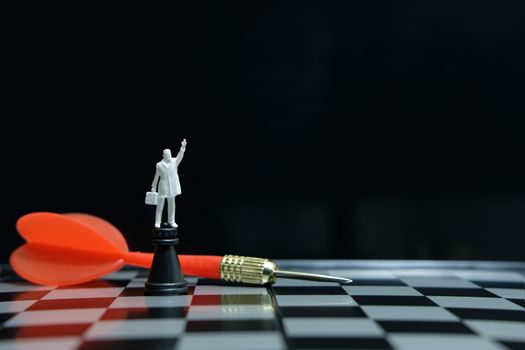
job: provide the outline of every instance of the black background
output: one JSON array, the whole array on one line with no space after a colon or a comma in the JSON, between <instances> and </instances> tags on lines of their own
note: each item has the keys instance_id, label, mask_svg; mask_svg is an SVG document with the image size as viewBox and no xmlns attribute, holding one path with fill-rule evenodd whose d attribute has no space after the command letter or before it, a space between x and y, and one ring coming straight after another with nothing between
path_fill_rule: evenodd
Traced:
<instances>
[{"instance_id":1,"label":"black background","mask_svg":"<svg viewBox=\"0 0 525 350\"><path fill-rule=\"evenodd\" d=\"M177 152L183 137L188 141L187 152L179 170L184 194L177 198L177 221L181 228L181 252L222 254L231 253L280 258L523 259L525 222L523 109L525 92L525 4L521 1L374 1L226 2L218 1L154 2L109 1L96 5L19 2L2 12L8 25L2 45L2 146L1 257L5 263L11 250L21 243L13 227L17 217L31 211L88 212L110 220L124 233L132 250L151 250L149 236L155 210L143 202L164 147Z\"/></svg>"}]
</instances>

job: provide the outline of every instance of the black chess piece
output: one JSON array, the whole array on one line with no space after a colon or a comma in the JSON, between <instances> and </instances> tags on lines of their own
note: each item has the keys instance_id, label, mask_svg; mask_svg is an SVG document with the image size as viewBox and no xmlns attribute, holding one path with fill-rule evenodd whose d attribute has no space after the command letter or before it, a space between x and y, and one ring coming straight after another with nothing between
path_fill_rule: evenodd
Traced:
<instances>
[{"instance_id":1,"label":"black chess piece","mask_svg":"<svg viewBox=\"0 0 525 350\"><path fill-rule=\"evenodd\" d=\"M152 242L155 247L155 251L147 282L145 284L145 291L146 295L168 295L187 294L188 290L186 281L183 276L178 257L175 249L175 245L179 244L178 233L178 228L171 227L162 225L163 227L153 229L153 233Z\"/></svg>"}]
</instances>

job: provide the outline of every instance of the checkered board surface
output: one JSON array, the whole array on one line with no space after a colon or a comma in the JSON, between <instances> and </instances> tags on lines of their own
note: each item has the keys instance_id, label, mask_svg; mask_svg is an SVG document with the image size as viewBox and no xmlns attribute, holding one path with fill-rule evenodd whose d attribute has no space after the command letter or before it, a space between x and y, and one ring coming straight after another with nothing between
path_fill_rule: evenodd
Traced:
<instances>
[{"instance_id":1,"label":"checkered board surface","mask_svg":"<svg viewBox=\"0 0 525 350\"><path fill-rule=\"evenodd\" d=\"M59 288L32 285L14 278L0 282L0 349L83 349L189 349L243 349L425 349L454 350L525 349L525 300L523 272L457 268L374 268L362 267L325 270L318 271L354 278L354 284L343 286L337 284L281 279L271 288L228 285L223 282L190 278L190 295L163 297L144 296L144 285L147 273L141 270L123 270L96 281L82 285ZM302 270L313 271L307 263Z\"/></svg>"}]
</instances>

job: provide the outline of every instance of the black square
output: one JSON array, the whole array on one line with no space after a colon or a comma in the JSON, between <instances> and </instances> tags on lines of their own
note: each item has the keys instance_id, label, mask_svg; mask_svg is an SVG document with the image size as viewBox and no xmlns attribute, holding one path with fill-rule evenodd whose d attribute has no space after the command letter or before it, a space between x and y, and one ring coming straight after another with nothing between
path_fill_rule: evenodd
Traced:
<instances>
[{"instance_id":1,"label":"black square","mask_svg":"<svg viewBox=\"0 0 525 350\"><path fill-rule=\"evenodd\" d=\"M108 280L98 279L94 280L80 284L63 286L57 287L57 289L76 289L97 288L107 288L124 287L129 284L130 280Z\"/></svg>"},{"instance_id":2,"label":"black square","mask_svg":"<svg viewBox=\"0 0 525 350\"><path fill-rule=\"evenodd\" d=\"M511 350L525 350L525 342L509 341L498 341L506 347Z\"/></svg>"},{"instance_id":3,"label":"black square","mask_svg":"<svg viewBox=\"0 0 525 350\"><path fill-rule=\"evenodd\" d=\"M523 299L506 299L512 302L517 305L521 306L521 307L525 308L525 300Z\"/></svg>"},{"instance_id":4,"label":"black square","mask_svg":"<svg viewBox=\"0 0 525 350\"><path fill-rule=\"evenodd\" d=\"M40 300L33 304L27 309L28 311L41 310L66 309L98 308L107 308L116 298L80 298L78 299L58 299Z\"/></svg>"},{"instance_id":5,"label":"black square","mask_svg":"<svg viewBox=\"0 0 525 350\"><path fill-rule=\"evenodd\" d=\"M359 305L373 305L396 306L437 306L434 302L427 298L423 296L351 296Z\"/></svg>"},{"instance_id":6,"label":"black square","mask_svg":"<svg viewBox=\"0 0 525 350\"><path fill-rule=\"evenodd\" d=\"M509 310L487 309L460 308L459 308L448 308L446 309L461 318L467 320L491 320L514 321L525 321L525 312L522 310Z\"/></svg>"},{"instance_id":7,"label":"black square","mask_svg":"<svg viewBox=\"0 0 525 350\"><path fill-rule=\"evenodd\" d=\"M162 338L164 339L144 339L122 340L108 340L86 341L77 350L141 350L145 349L152 350L173 350L177 341L177 338L169 339Z\"/></svg>"},{"instance_id":8,"label":"black square","mask_svg":"<svg viewBox=\"0 0 525 350\"><path fill-rule=\"evenodd\" d=\"M196 321L192 320L187 322L186 327L186 332L213 332L236 331L274 331L278 329L277 321L273 320L214 320Z\"/></svg>"},{"instance_id":9,"label":"black square","mask_svg":"<svg viewBox=\"0 0 525 350\"><path fill-rule=\"evenodd\" d=\"M121 292L119 296L121 297L138 296L145 296L145 291L144 287L134 287L132 288L126 288Z\"/></svg>"},{"instance_id":10,"label":"black square","mask_svg":"<svg viewBox=\"0 0 525 350\"><path fill-rule=\"evenodd\" d=\"M487 288L501 288L518 289L522 289L522 291L525 287L525 282L513 281L471 281L474 283L482 287Z\"/></svg>"},{"instance_id":11,"label":"black square","mask_svg":"<svg viewBox=\"0 0 525 350\"><path fill-rule=\"evenodd\" d=\"M135 319L142 319L177 318L183 318L187 315L188 307L173 307L167 308L161 307L155 308L120 308L108 309L104 314L101 319L104 320L112 320Z\"/></svg>"},{"instance_id":12,"label":"black square","mask_svg":"<svg viewBox=\"0 0 525 350\"><path fill-rule=\"evenodd\" d=\"M14 292L0 293L0 302L10 301L33 300L38 300L50 292L51 291L47 290L45 291L36 291L18 292Z\"/></svg>"},{"instance_id":13,"label":"black square","mask_svg":"<svg viewBox=\"0 0 525 350\"><path fill-rule=\"evenodd\" d=\"M0 339L25 338L33 338L56 337L81 336L92 324L62 324L60 325L48 325L34 326L12 327L8 327L0 329Z\"/></svg>"},{"instance_id":14,"label":"black square","mask_svg":"<svg viewBox=\"0 0 525 350\"><path fill-rule=\"evenodd\" d=\"M421 293L426 296L454 296L477 297L499 297L494 294L482 288L447 288L425 287L415 287L415 289Z\"/></svg>"},{"instance_id":15,"label":"black square","mask_svg":"<svg viewBox=\"0 0 525 350\"><path fill-rule=\"evenodd\" d=\"M441 321L437 322L433 321L376 321L384 330L390 333L400 332L403 333L454 333L473 334L473 331L461 322L447 322Z\"/></svg>"},{"instance_id":16,"label":"black square","mask_svg":"<svg viewBox=\"0 0 525 350\"><path fill-rule=\"evenodd\" d=\"M16 313L0 313L0 325L8 320L12 317L16 315Z\"/></svg>"},{"instance_id":17,"label":"black square","mask_svg":"<svg viewBox=\"0 0 525 350\"><path fill-rule=\"evenodd\" d=\"M291 338L290 342L294 349L371 349L392 349L389 343L383 338L377 338L355 337L356 338L328 337L324 338L318 337L306 337L302 338Z\"/></svg>"},{"instance_id":18,"label":"black square","mask_svg":"<svg viewBox=\"0 0 525 350\"><path fill-rule=\"evenodd\" d=\"M354 307L342 306L308 306L302 307L298 306L288 307L279 307L279 311L283 317L327 317L334 318L332 317L349 318L365 318L367 317L360 307L352 306Z\"/></svg>"}]
</instances>

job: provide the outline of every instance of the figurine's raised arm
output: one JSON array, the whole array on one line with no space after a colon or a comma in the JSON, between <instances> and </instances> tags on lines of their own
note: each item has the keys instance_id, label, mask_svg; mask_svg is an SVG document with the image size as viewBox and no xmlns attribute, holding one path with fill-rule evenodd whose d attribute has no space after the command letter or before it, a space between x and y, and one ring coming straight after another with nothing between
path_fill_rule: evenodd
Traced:
<instances>
[{"instance_id":1,"label":"figurine's raised arm","mask_svg":"<svg viewBox=\"0 0 525 350\"><path fill-rule=\"evenodd\" d=\"M181 141L181 146L176 158L176 165L178 166L182 160L184 155L185 150L187 142L186 143L186 139L183 139L182 143Z\"/></svg>"},{"instance_id":2,"label":"figurine's raised arm","mask_svg":"<svg viewBox=\"0 0 525 350\"><path fill-rule=\"evenodd\" d=\"M156 169L154 179L151 188L151 192L157 192L157 187L160 176L158 168L158 165L156 165Z\"/></svg>"}]
</instances>

